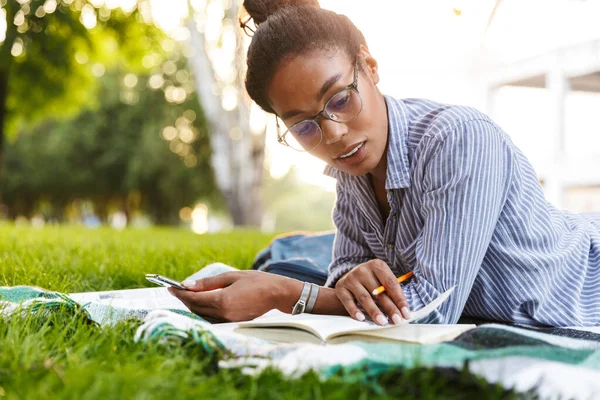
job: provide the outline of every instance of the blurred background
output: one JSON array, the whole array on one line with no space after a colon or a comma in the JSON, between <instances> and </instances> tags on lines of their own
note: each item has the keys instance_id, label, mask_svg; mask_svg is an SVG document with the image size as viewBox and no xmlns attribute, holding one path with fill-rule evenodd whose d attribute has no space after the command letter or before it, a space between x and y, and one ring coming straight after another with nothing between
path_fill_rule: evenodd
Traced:
<instances>
[{"instance_id":1,"label":"blurred background","mask_svg":"<svg viewBox=\"0 0 600 400\"><path fill-rule=\"evenodd\" d=\"M237 26L241 0L0 0L0 219L41 227L51 224L82 224L91 228L106 225L116 228L174 225L202 233L226 230L240 226L258 227L265 231L332 229L330 214L335 198L334 181L322 174L324 164L308 155L277 145L273 119L251 104L243 88L246 48L250 41ZM349 16L364 34L374 57L380 62L381 92L398 97L425 97L436 101L475 106L493 116L534 165L549 200L556 206L576 212L600 211L600 82L600 0L369 0L320 0L321 6Z\"/></svg>"}]
</instances>

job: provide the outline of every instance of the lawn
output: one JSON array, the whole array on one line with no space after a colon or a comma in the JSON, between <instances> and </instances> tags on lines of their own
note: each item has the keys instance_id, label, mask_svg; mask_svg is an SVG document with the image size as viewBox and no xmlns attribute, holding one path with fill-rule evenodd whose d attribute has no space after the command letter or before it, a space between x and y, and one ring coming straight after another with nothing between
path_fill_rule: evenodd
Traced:
<instances>
[{"instance_id":1,"label":"lawn","mask_svg":"<svg viewBox=\"0 0 600 400\"><path fill-rule=\"evenodd\" d=\"M489 384L463 371L416 369L391 371L370 379L361 379L361 374L354 374L354 384L338 375L322 383L314 373L295 380L284 380L277 372L268 371L256 378L248 377L235 370L220 370L216 365L216 357L191 344L173 344L133 343L133 335L140 321L127 321L112 327L98 328L66 311L43 317L34 315L6 320L0 319L0 399L107 399L126 398L145 399L162 398L261 399L340 398L516 398L515 394ZM70 227L48 227L41 229L0 225L0 286L34 285L61 292L98 291L152 286L144 278L144 273L158 273L181 280L209 263L218 261L241 268L248 268L257 252L269 243L270 236L250 231L198 236L184 230L160 228L148 230L128 230L117 232L107 229L90 230Z\"/></svg>"}]
</instances>

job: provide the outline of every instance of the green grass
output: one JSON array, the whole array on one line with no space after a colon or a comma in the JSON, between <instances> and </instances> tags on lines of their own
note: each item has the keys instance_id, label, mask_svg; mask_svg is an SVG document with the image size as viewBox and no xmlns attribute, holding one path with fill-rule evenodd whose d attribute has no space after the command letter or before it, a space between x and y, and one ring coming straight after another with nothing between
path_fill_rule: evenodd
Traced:
<instances>
[{"instance_id":1,"label":"green grass","mask_svg":"<svg viewBox=\"0 0 600 400\"><path fill-rule=\"evenodd\" d=\"M340 374L322 383L313 373L296 380L284 380L276 371L268 371L255 378L248 377L235 370L218 370L217 365L218 355L210 355L191 343L161 345L150 343L133 343L133 335L140 321L126 321L112 327L97 328L65 309L49 316L33 315L0 320L0 398L13 399L131 399L178 398L241 399L358 398L515 398L515 394L489 384L463 371L416 369L390 371L375 378L361 379L362 374L355 374L356 383L345 383ZM182 279L209 263L219 261L241 268L248 268L257 252L269 243L270 236L250 231L198 236L181 230L165 229L115 231L60 227L37 229L0 225L0 285L35 285L62 292L94 291L152 286L143 277L144 273L158 273Z\"/></svg>"}]
</instances>

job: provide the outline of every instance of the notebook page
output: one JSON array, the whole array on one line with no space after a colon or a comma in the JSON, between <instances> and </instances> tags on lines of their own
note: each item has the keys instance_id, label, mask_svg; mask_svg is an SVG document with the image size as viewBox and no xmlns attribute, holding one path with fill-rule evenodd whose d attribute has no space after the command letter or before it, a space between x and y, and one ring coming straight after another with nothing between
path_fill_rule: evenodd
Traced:
<instances>
[{"instance_id":1,"label":"notebook page","mask_svg":"<svg viewBox=\"0 0 600 400\"><path fill-rule=\"evenodd\" d=\"M252 321L239 323L239 328L244 328L293 327L310 332L323 341L324 341L331 335L341 330L346 331L352 331L366 325L370 325L377 326L371 322L360 322L345 316L338 316L311 314L306 314L292 315L275 310L271 310L270 312Z\"/></svg>"},{"instance_id":2,"label":"notebook page","mask_svg":"<svg viewBox=\"0 0 600 400\"><path fill-rule=\"evenodd\" d=\"M323 341L335 337L354 332L358 332L378 330L383 330L397 327L401 325L391 325L381 326L369 321L361 322L349 317L343 316L320 315L316 314L306 314L292 315L281 312L277 310L272 310L262 316L252 321L239 323L240 328L292 327L294 327L308 331L312 333ZM439 296L432 302L423 308L414 312L409 320L403 320L403 325L423 318L445 301L454 289L453 287Z\"/></svg>"},{"instance_id":3,"label":"notebook page","mask_svg":"<svg viewBox=\"0 0 600 400\"><path fill-rule=\"evenodd\" d=\"M176 309L189 311L185 305L179 300L168 292L167 288L161 287L155 288L147 288L107 291L95 292L73 293L67 295L81 305L88 303L94 303L128 309Z\"/></svg>"},{"instance_id":4,"label":"notebook page","mask_svg":"<svg viewBox=\"0 0 600 400\"><path fill-rule=\"evenodd\" d=\"M408 324L414 321L417 321L427 316L449 297L455 287L453 287L440 295L434 300L423 308L413 312L411 312L411 318L408 320L402 320L402 323L397 325L389 324L385 326L381 326L373 324L365 325L358 327L354 329L345 331L339 330L332 334L326 337L328 339L350 333L377 330L381 330L392 329L396 327Z\"/></svg>"},{"instance_id":5,"label":"notebook page","mask_svg":"<svg viewBox=\"0 0 600 400\"><path fill-rule=\"evenodd\" d=\"M406 325L396 326L389 329L366 331L360 333L361 336L367 336L420 344L431 344L454 339L464 332L476 327L476 325L466 324L404 324ZM340 339L345 338L345 336L341 336Z\"/></svg>"}]
</instances>

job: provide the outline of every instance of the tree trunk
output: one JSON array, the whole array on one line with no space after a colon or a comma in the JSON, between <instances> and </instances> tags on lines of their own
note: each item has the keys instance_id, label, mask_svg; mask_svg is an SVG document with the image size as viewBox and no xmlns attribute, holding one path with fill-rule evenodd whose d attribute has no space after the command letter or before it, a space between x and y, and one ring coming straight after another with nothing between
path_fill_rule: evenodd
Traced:
<instances>
[{"instance_id":1,"label":"tree trunk","mask_svg":"<svg viewBox=\"0 0 600 400\"><path fill-rule=\"evenodd\" d=\"M209 125L212 154L212 165L217 184L226 200L234 226L260 226L262 221L262 207L260 195L264 156L264 135L254 135L250 132L248 100L243 87L243 78L245 62L245 51L240 29L236 30L236 46L235 67L238 74L235 84L238 90L238 108L232 111L225 111L221 106L221 95L213 93L212 89L217 84L213 67L207 53L204 34L199 32L192 16L188 25L190 32L190 45L194 50L194 54L190 59L190 68L194 73L198 98ZM226 17L236 22L239 9L239 1L235 0L227 13ZM231 135L232 129L240 129L244 133L238 137Z\"/></svg>"},{"instance_id":2,"label":"tree trunk","mask_svg":"<svg viewBox=\"0 0 600 400\"><path fill-rule=\"evenodd\" d=\"M6 11L6 26L7 24L5 39L0 49L0 178L1 180L4 167L4 155L6 135L5 129L6 125L6 118L9 77L10 69L12 62L11 50L18 33L16 27L13 22L18 6L16 2L12 1L8 1L4 7ZM2 200L0 192L0 204Z\"/></svg>"}]
</instances>

